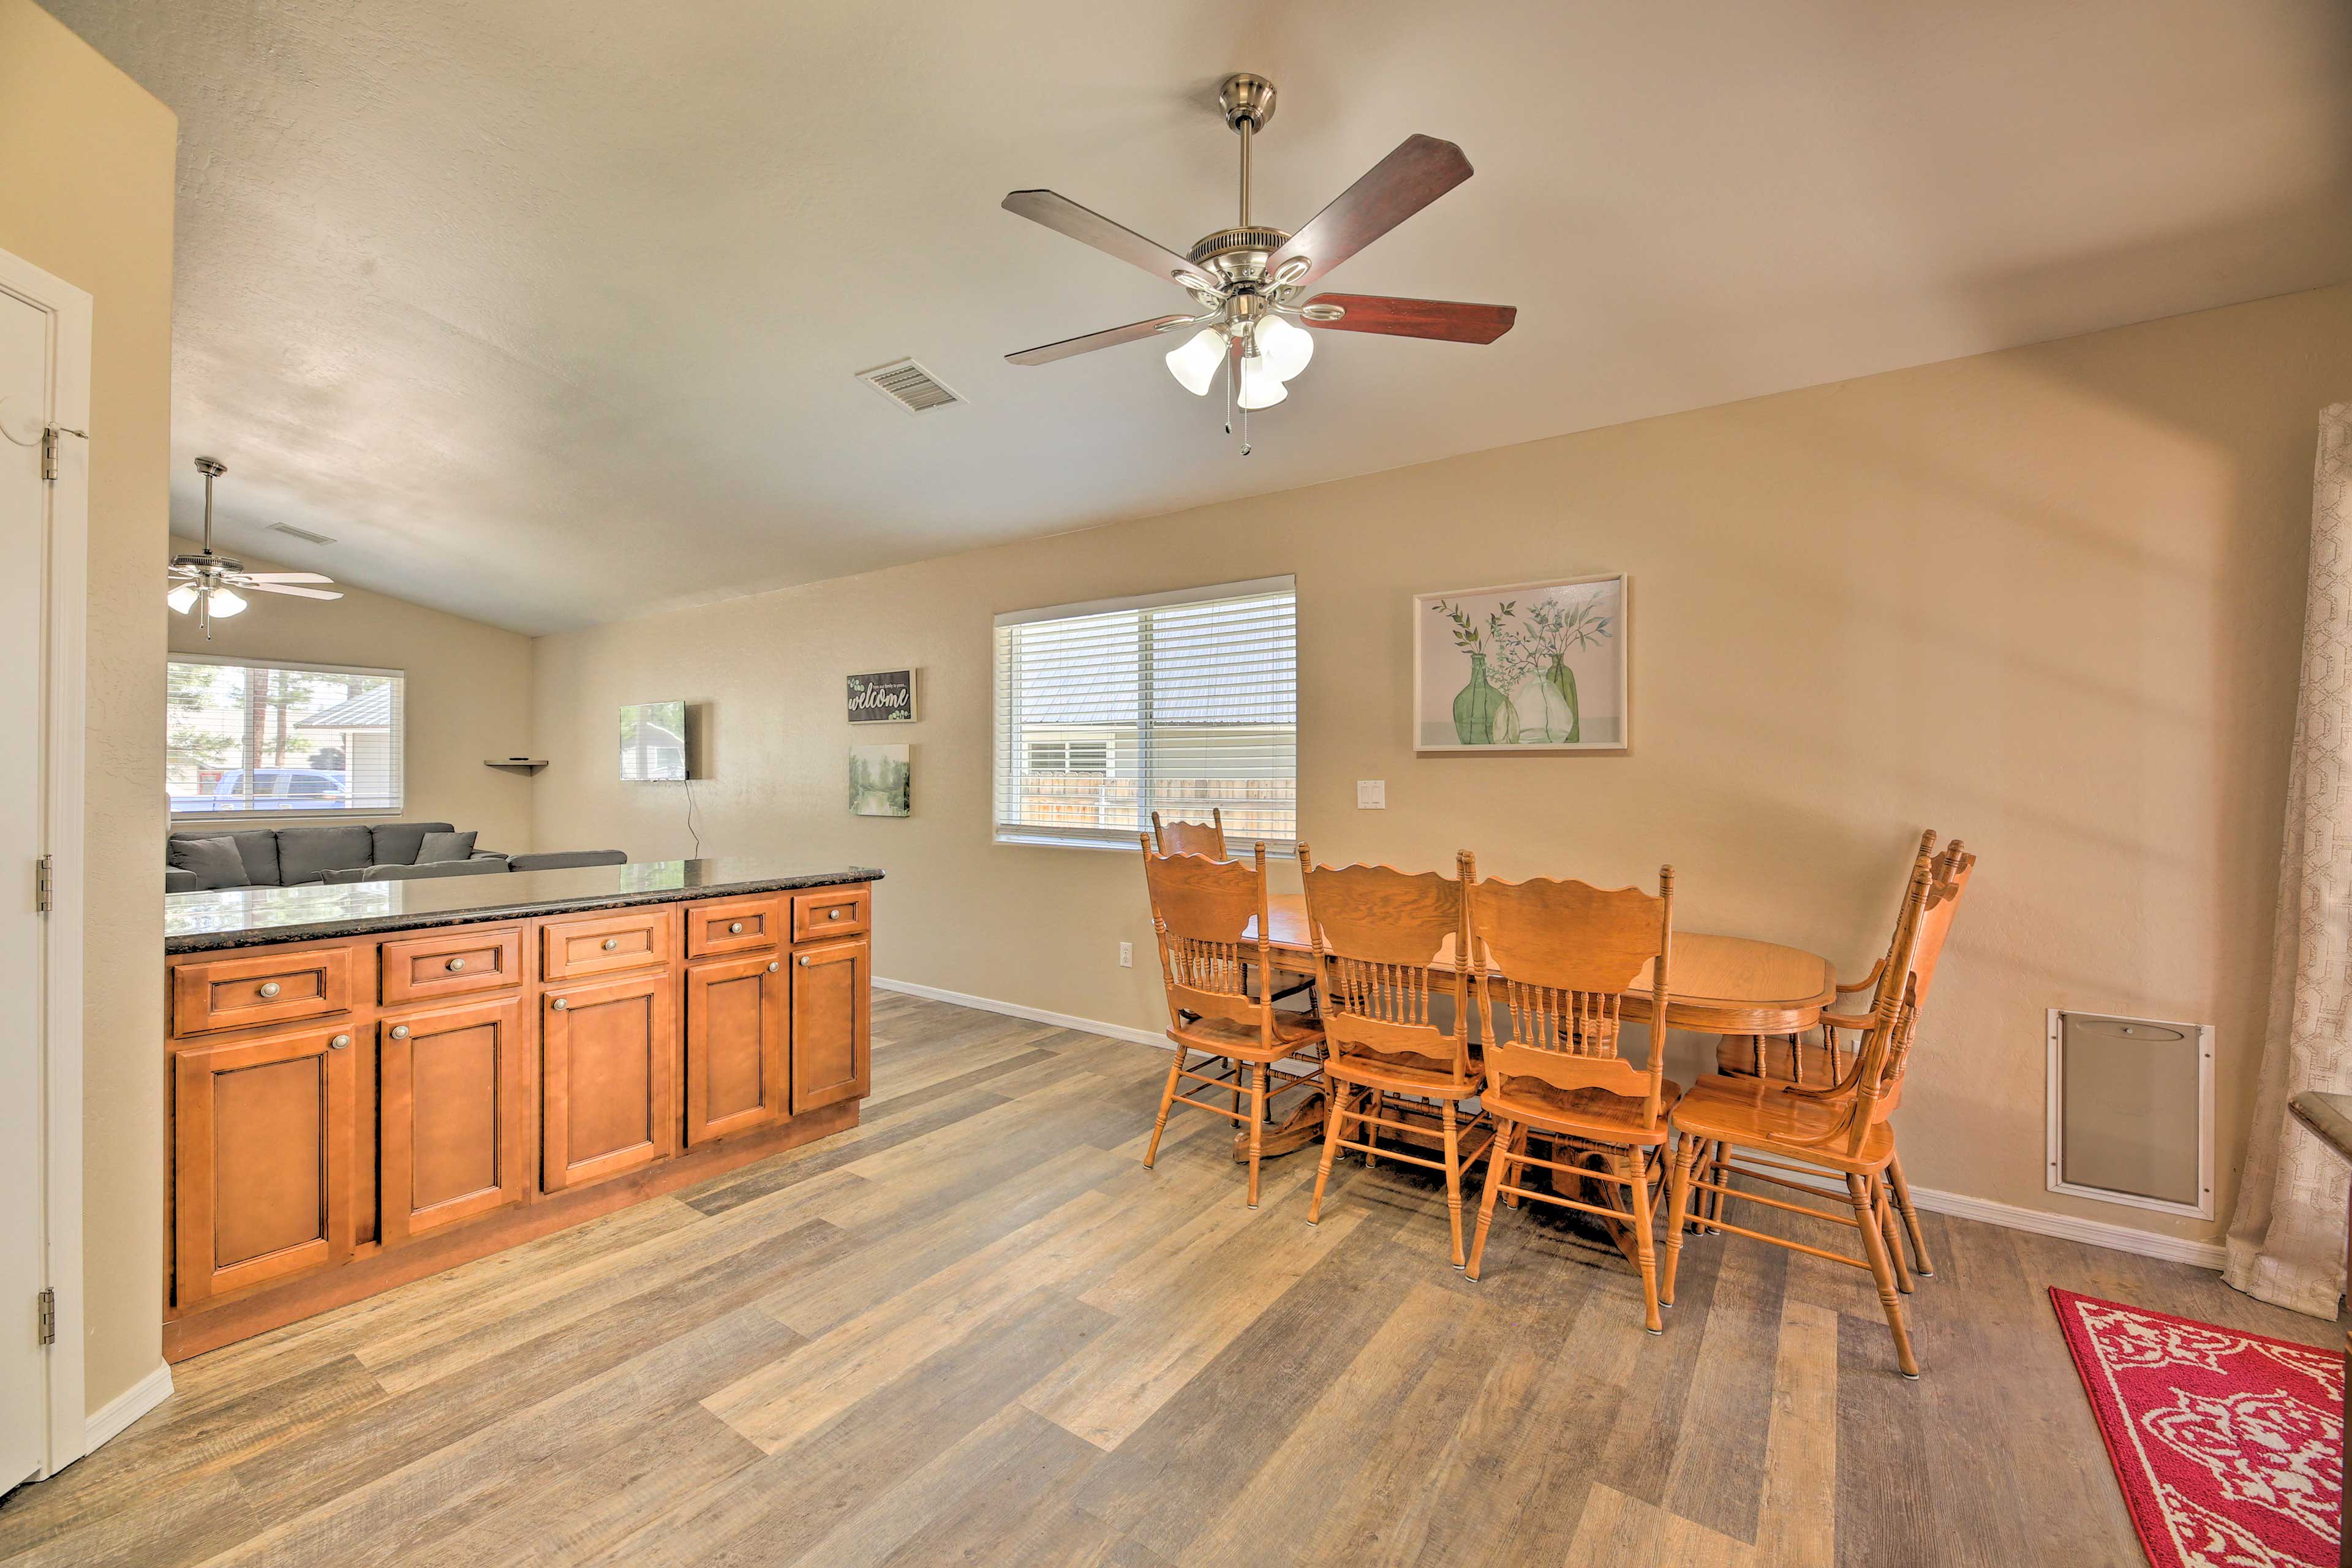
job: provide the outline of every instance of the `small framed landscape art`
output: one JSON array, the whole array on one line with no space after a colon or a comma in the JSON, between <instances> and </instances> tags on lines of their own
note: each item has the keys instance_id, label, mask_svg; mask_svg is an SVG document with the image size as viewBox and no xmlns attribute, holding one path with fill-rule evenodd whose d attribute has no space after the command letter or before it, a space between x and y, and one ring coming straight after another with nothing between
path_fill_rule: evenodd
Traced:
<instances>
[{"instance_id":1,"label":"small framed landscape art","mask_svg":"<svg viewBox=\"0 0 2352 1568\"><path fill-rule=\"evenodd\" d=\"M909 749L906 744L856 746L849 748L849 809L854 816L904 817L911 816L911 771Z\"/></svg>"},{"instance_id":2,"label":"small framed landscape art","mask_svg":"<svg viewBox=\"0 0 2352 1568\"><path fill-rule=\"evenodd\" d=\"M850 723L912 722L918 718L914 669L908 668L849 675L846 679L847 718Z\"/></svg>"},{"instance_id":3,"label":"small framed landscape art","mask_svg":"<svg viewBox=\"0 0 2352 1568\"><path fill-rule=\"evenodd\" d=\"M1413 744L1417 752L1618 752L1629 747L1629 582L1618 574L1414 596Z\"/></svg>"}]
</instances>

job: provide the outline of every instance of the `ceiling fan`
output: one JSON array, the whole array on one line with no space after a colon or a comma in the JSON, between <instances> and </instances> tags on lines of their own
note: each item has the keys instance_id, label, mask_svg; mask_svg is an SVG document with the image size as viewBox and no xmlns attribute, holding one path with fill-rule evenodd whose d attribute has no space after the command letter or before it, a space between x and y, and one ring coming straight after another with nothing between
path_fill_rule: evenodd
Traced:
<instances>
[{"instance_id":1,"label":"ceiling fan","mask_svg":"<svg viewBox=\"0 0 2352 1568\"><path fill-rule=\"evenodd\" d=\"M168 570L167 605L174 613L196 612L208 641L213 619L242 613L247 603L236 589L332 601L341 598L342 594L299 584L331 584L333 579L315 573L250 573L244 570L242 562L213 552L213 480L226 472L225 466L214 458L200 456L194 461L205 482L203 551L173 556Z\"/></svg>"},{"instance_id":2,"label":"ceiling fan","mask_svg":"<svg viewBox=\"0 0 2352 1568\"><path fill-rule=\"evenodd\" d=\"M1255 135L1270 121L1276 100L1274 83L1246 71L1225 79L1219 96L1223 118L1241 142L1238 225L1209 233L1180 255L1049 190L1020 190L1004 197L1003 207L1185 288L1202 308L1200 314L1161 316L1007 354L1013 364L1036 365L1172 331L1192 334L1165 358L1178 382L1202 396L1223 372L1229 434L1238 426L1243 456L1249 453L1247 414L1284 401L1286 383L1304 369L1314 353L1312 327L1483 344L1494 342L1515 324L1516 307L1334 293L1301 300L1310 284L1471 176L1473 168L1456 144L1423 135L1411 136L1295 233L1251 222L1251 159Z\"/></svg>"}]
</instances>

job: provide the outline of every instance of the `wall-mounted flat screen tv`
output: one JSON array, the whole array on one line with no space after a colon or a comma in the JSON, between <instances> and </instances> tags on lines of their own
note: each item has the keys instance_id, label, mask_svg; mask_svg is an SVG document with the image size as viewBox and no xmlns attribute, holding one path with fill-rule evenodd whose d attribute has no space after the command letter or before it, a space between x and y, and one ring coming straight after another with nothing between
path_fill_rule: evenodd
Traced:
<instances>
[{"instance_id":1,"label":"wall-mounted flat screen tv","mask_svg":"<svg viewBox=\"0 0 2352 1568\"><path fill-rule=\"evenodd\" d=\"M625 782L683 781L689 778L686 702L679 700L627 705L620 709L620 778Z\"/></svg>"}]
</instances>

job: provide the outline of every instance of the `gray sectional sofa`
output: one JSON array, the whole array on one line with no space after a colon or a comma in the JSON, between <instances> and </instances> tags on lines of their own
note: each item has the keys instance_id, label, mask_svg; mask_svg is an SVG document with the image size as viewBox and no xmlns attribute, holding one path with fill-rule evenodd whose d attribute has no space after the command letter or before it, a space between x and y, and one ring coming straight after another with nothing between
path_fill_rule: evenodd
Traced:
<instances>
[{"instance_id":1,"label":"gray sectional sofa","mask_svg":"<svg viewBox=\"0 0 2352 1568\"><path fill-rule=\"evenodd\" d=\"M454 831L448 823L418 822L378 825L307 825L278 828L183 827L171 832L173 841L226 838L235 842L247 886L281 886L361 879L373 868L415 865L426 833ZM167 863L166 892L181 892L240 884ZM468 859L492 862L504 870L507 856L492 850L475 850Z\"/></svg>"}]
</instances>

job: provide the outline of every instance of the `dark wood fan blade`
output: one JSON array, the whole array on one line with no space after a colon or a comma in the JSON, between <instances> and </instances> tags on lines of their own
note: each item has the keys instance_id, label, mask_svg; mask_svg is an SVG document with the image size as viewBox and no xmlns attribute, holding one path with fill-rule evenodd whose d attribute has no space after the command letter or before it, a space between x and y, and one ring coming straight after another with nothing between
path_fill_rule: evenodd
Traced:
<instances>
[{"instance_id":1,"label":"dark wood fan blade","mask_svg":"<svg viewBox=\"0 0 2352 1568\"><path fill-rule=\"evenodd\" d=\"M1009 193L1002 204L1004 208L1168 280L1195 279L1206 287L1214 287L1203 272L1186 258L1050 190L1024 190Z\"/></svg>"},{"instance_id":2,"label":"dark wood fan blade","mask_svg":"<svg viewBox=\"0 0 2352 1568\"><path fill-rule=\"evenodd\" d=\"M1041 364L1155 336L1163 326L1189 320L1182 314L1155 318L1027 349L1005 356L1010 363L1026 365Z\"/></svg>"},{"instance_id":3,"label":"dark wood fan blade","mask_svg":"<svg viewBox=\"0 0 2352 1568\"><path fill-rule=\"evenodd\" d=\"M1312 218L1268 262L1267 274L1276 274L1291 259L1304 256L1311 264L1297 283L1311 283L1472 175L1474 170L1458 145L1418 133L1406 140Z\"/></svg>"},{"instance_id":4,"label":"dark wood fan blade","mask_svg":"<svg viewBox=\"0 0 2352 1568\"><path fill-rule=\"evenodd\" d=\"M1326 293L1308 301L1307 306L1327 305L1340 307L1345 313L1337 321L1309 321L1315 328L1414 337L1480 344L1491 343L1509 331L1516 321L1516 307L1380 296Z\"/></svg>"}]
</instances>

